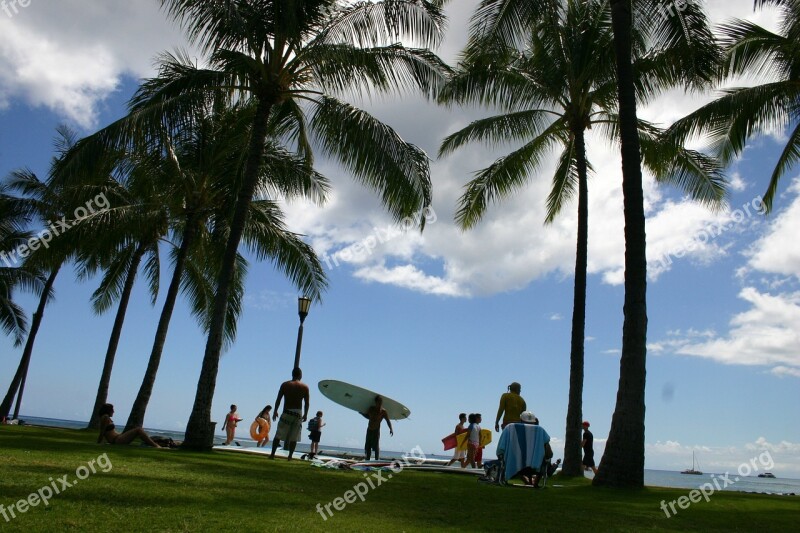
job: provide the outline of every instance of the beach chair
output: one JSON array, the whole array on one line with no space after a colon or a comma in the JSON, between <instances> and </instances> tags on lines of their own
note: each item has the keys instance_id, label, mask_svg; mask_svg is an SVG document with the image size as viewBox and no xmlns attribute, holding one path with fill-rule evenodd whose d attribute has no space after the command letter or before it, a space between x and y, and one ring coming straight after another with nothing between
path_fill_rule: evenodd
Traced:
<instances>
[{"instance_id":1,"label":"beach chair","mask_svg":"<svg viewBox=\"0 0 800 533\"><path fill-rule=\"evenodd\" d=\"M539 488L546 486L548 476L554 470L551 461L553 454L549 444L550 437L541 426L530 424L517 423L509 425L504 429L497 446L498 459L484 462L484 475L479 478L478 482L501 485L508 485L510 480L516 477L540 477L537 484Z\"/></svg>"}]
</instances>

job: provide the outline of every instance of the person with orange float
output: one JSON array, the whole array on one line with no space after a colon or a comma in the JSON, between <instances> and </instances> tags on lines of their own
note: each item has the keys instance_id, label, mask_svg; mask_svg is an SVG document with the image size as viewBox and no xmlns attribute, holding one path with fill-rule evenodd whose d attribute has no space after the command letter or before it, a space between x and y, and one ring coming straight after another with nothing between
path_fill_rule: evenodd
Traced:
<instances>
[{"instance_id":1,"label":"person with orange float","mask_svg":"<svg viewBox=\"0 0 800 533\"><path fill-rule=\"evenodd\" d=\"M250 428L250 435L253 440L256 441L256 447L262 447L266 445L269 440L269 432L271 427L270 416L272 407L268 404L256 417Z\"/></svg>"}]
</instances>

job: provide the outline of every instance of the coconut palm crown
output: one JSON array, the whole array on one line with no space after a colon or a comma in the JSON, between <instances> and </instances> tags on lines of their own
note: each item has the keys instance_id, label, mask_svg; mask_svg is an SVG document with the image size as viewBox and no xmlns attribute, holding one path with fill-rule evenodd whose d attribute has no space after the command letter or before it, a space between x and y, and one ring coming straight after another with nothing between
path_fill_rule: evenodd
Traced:
<instances>
[{"instance_id":1,"label":"coconut palm crown","mask_svg":"<svg viewBox=\"0 0 800 533\"><path fill-rule=\"evenodd\" d=\"M254 108L249 136L242 148L245 159L241 185L235 193L226 244L218 273L209 333L194 404L183 443L186 447L207 448L212 445L214 428L210 416L230 291L249 206L258 191L258 178L268 137L293 143L293 150L309 164L313 164L315 148L338 161L361 183L376 192L388 212L398 220L411 215L432 202L428 155L371 115L342 100L341 96L365 96L410 88L432 96L447 75L447 66L428 49L439 42L444 30L443 1L399 0L348 2L333 0L161 0L167 15L181 24L190 39L206 56L200 68L183 52L162 54L158 77L146 81L131 101L130 115L92 136L82 157L93 157L99 148L135 142L143 136L155 141L166 124L169 130L192 115L192 110L208 103L209 98L224 98L229 105L248 103ZM419 47L404 46L403 40Z\"/></svg>"}]
</instances>

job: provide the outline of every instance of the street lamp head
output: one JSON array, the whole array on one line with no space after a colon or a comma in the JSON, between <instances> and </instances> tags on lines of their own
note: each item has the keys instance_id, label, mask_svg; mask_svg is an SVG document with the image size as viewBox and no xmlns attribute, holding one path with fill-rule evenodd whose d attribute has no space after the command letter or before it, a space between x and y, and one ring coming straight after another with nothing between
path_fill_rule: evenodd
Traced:
<instances>
[{"instance_id":1,"label":"street lamp head","mask_svg":"<svg viewBox=\"0 0 800 533\"><path fill-rule=\"evenodd\" d=\"M298 312L301 322L305 319L308 314L310 307L311 303L311 299L303 296L298 298Z\"/></svg>"}]
</instances>

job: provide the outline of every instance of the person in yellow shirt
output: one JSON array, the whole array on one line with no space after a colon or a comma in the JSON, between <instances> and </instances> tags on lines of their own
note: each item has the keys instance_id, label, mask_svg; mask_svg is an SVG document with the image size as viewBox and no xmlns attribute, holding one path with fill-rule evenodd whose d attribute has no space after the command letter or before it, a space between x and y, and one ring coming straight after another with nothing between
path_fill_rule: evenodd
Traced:
<instances>
[{"instance_id":1,"label":"person in yellow shirt","mask_svg":"<svg viewBox=\"0 0 800 533\"><path fill-rule=\"evenodd\" d=\"M508 387L508 391L501 396L495 424L495 431L499 431L507 425L511 423L519 422L521 413L527 410L526 403L524 399L520 396L521 388L520 384L516 382L512 382ZM502 425L500 425L501 416L503 421Z\"/></svg>"}]
</instances>

